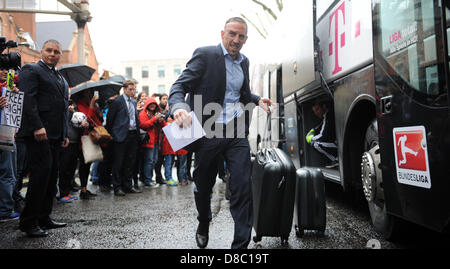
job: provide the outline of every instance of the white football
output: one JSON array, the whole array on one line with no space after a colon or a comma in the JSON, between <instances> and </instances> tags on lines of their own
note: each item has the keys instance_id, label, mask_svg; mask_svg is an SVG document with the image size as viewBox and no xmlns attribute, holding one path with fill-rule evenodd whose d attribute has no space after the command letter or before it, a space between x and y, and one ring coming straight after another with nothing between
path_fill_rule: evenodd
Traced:
<instances>
[{"instance_id":1,"label":"white football","mask_svg":"<svg viewBox=\"0 0 450 269\"><path fill-rule=\"evenodd\" d=\"M74 126L77 127L81 127L81 123L88 118L86 116L84 113L80 112L75 112L72 117L71 121Z\"/></svg>"}]
</instances>

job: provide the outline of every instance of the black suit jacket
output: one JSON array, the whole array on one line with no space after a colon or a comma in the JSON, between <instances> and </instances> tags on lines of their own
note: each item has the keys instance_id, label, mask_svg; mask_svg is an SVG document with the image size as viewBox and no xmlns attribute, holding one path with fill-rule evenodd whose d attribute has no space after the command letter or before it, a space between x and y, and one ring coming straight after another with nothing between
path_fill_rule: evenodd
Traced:
<instances>
[{"instance_id":1,"label":"black suit jacket","mask_svg":"<svg viewBox=\"0 0 450 269\"><path fill-rule=\"evenodd\" d=\"M186 68L177 80L173 85L170 91L169 106L172 114L178 109L184 109L188 111L194 110L198 118L202 117L202 125L213 115L198 115L198 111L195 109L194 98L195 95L200 95L202 102L202 112L206 104L211 103L216 103L222 106L225 97L226 87L226 74L225 57L220 43L218 46L209 46L196 49ZM245 55L241 65L244 75L244 82L240 92L240 102L245 105L251 102L258 104L260 97L251 93L249 83L249 60ZM249 121L247 116L246 125L246 132L248 135ZM187 103L185 100L186 94L188 94Z\"/></svg>"},{"instance_id":2,"label":"black suit jacket","mask_svg":"<svg viewBox=\"0 0 450 269\"><path fill-rule=\"evenodd\" d=\"M68 84L64 78L59 73L55 74L41 60L38 63L25 65L22 69L19 75L18 88L25 93L24 98L22 124L17 136L20 137L33 137L35 131L45 127L48 139L61 140L67 137L68 123Z\"/></svg>"},{"instance_id":3,"label":"black suit jacket","mask_svg":"<svg viewBox=\"0 0 450 269\"><path fill-rule=\"evenodd\" d=\"M107 116L106 123L106 128L111 135L115 141L120 143L124 141L128 134L130 123L130 118L128 113L128 109L126 101L123 95L118 97L110 104ZM137 110L135 109L136 126L136 130L139 134L140 125L139 124L139 116ZM132 99L133 106L136 108L136 100Z\"/></svg>"}]
</instances>

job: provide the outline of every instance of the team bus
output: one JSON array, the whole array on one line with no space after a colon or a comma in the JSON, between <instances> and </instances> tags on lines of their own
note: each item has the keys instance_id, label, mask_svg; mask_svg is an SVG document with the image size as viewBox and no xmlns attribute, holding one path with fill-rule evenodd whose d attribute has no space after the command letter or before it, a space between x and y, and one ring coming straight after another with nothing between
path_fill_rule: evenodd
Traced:
<instances>
[{"instance_id":1,"label":"team bus","mask_svg":"<svg viewBox=\"0 0 450 269\"><path fill-rule=\"evenodd\" d=\"M258 130L254 136L249 137L253 154L264 144L285 149L297 167L320 167L327 180L340 184L345 192L360 193L366 197L374 229L388 240L396 235L404 222L412 222L440 232L448 232L450 217L450 150L449 69L450 1L440 0L300 0L285 1L285 7L266 43L264 53L253 67L252 91L267 96L278 103L269 122L260 109L253 115L252 127ZM309 130L319 124L320 120L313 114L312 106L316 98L329 98L334 119L339 165L333 169L324 168L328 159L307 144L305 137ZM263 137L268 122L271 130Z\"/></svg>"}]
</instances>

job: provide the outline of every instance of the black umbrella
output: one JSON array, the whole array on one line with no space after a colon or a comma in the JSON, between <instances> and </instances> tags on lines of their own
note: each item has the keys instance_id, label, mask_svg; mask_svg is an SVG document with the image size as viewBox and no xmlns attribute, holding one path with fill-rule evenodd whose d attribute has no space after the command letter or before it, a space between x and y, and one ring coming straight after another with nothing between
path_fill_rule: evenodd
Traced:
<instances>
[{"instance_id":1,"label":"black umbrella","mask_svg":"<svg viewBox=\"0 0 450 269\"><path fill-rule=\"evenodd\" d=\"M93 74L96 70L86 65L78 64L67 64L69 65L64 65L58 68L58 70L66 80L68 82L69 86L70 87L74 87L82 83L90 80Z\"/></svg>"},{"instance_id":2,"label":"black umbrella","mask_svg":"<svg viewBox=\"0 0 450 269\"><path fill-rule=\"evenodd\" d=\"M117 94L119 93L121 88L122 88L122 84L113 81L107 80L99 80L101 81L94 82L90 81L83 83L72 89L70 93L72 96L81 92L87 90L91 89L95 91L99 91L100 95L103 91L109 91L114 92Z\"/></svg>"},{"instance_id":3,"label":"black umbrella","mask_svg":"<svg viewBox=\"0 0 450 269\"><path fill-rule=\"evenodd\" d=\"M73 96L82 92L86 90L91 90L98 91L99 93L99 98L98 103L100 107L100 108L104 108L106 104L106 101L111 97L120 93L120 88L121 90L123 84L108 80L99 80L101 81L93 82L89 81L79 85L71 90L70 94Z\"/></svg>"},{"instance_id":4,"label":"black umbrella","mask_svg":"<svg viewBox=\"0 0 450 269\"><path fill-rule=\"evenodd\" d=\"M122 83L122 85L124 81L128 80L132 80L133 79L126 76L120 75L117 75L110 77L109 81L110 80L118 83Z\"/></svg>"}]
</instances>

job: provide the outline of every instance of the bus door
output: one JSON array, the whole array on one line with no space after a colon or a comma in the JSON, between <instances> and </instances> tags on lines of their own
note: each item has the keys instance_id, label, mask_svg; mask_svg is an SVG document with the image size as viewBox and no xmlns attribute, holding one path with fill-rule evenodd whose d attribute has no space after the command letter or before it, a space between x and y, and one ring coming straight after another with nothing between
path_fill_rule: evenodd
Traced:
<instances>
[{"instance_id":1,"label":"bus door","mask_svg":"<svg viewBox=\"0 0 450 269\"><path fill-rule=\"evenodd\" d=\"M450 171L450 137L448 99L448 37L444 39L443 25L449 21L443 21L443 0L373 0L374 53L375 77L379 142L383 180L384 200L388 214L394 215L436 230L441 230L445 227L450 216L450 182L448 178Z\"/></svg>"},{"instance_id":2,"label":"bus door","mask_svg":"<svg viewBox=\"0 0 450 269\"><path fill-rule=\"evenodd\" d=\"M272 112L271 117L271 139L272 147L278 147L285 150L285 129L284 108L282 88L281 84L282 82L281 76L282 74L281 68L273 70L270 74L270 83L269 98L277 104Z\"/></svg>"}]
</instances>

